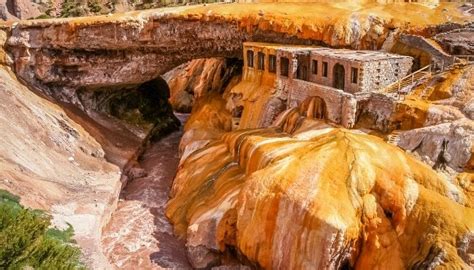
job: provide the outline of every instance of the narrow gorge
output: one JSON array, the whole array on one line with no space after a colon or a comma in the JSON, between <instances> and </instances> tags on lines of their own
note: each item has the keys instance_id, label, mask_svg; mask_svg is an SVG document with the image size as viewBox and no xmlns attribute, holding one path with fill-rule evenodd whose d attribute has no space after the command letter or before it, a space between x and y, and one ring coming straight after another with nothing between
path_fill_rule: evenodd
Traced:
<instances>
[{"instance_id":1,"label":"narrow gorge","mask_svg":"<svg viewBox=\"0 0 474 270\"><path fill-rule=\"evenodd\" d=\"M0 210L0 269L473 269L474 263L474 7L469 3L426 1L408 3L397 1L312 1L305 2L173 3L171 7L117 12L116 4L127 10L143 7L141 3L87 4L87 14L103 4L109 12L98 16L24 20L24 14L40 14L45 3L37 3L22 11L24 2L0 7L0 60Z\"/></svg>"}]
</instances>

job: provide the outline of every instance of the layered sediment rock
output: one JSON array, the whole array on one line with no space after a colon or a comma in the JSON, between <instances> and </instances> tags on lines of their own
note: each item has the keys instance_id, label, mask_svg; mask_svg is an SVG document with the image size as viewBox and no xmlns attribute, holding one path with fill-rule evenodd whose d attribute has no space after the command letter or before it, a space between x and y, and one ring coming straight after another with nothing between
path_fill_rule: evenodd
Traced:
<instances>
[{"instance_id":1,"label":"layered sediment rock","mask_svg":"<svg viewBox=\"0 0 474 270\"><path fill-rule=\"evenodd\" d=\"M426 268L439 266L465 268L472 263L469 259L471 246L462 244L474 230L474 213L468 192L421 162L376 137L333 127L322 122L292 117L288 113L281 122L284 132L277 128L246 130L223 133L183 159L174 183L167 213L174 224L176 233L186 239L191 261L196 268L219 264L219 254L235 251L248 260L264 268L329 268L354 267L358 269L371 269L388 265L395 269L418 267Z\"/></svg>"},{"instance_id":2,"label":"layered sediment rock","mask_svg":"<svg viewBox=\"0 0 474 270\"><path fill-rule=\"evenodd\" d=\"M444 29L437 26L450 21L449 27L458 27L470 19L459 11L456 4L446 3L434 8L416 5L308 4L215 5L203 7L185 7L172 9L144 11L126 14L64 20L41 20L18 23L11 31L9 42L9 49L15 61L15 71L23 79L35 85L39 84L51 87L94 87L142 83L156 77L189 60L207 57L241 57L241 41L248 40L298 44L323 44L334 47L347 47L361 49L378 49L392 33L412 33L430 36ZM315 17L314 14L329 14L333 15ZM420 12L426 15L422 17L417 16ZM389 14L404 14L403 17ZM358 13L353 13L354 8L358 9Z\"/></svg>"},{"instance_id":3,"label":"layered sediment rock","mask_svg":"<svg viewBox=\"0 0 474 270\"><path fill-rule=\"evenodd\" d=\"M85 264L94 269L106 269L110 268L101 248L101 233L115 208L122 186L134 172L129 170L134 161L138 157L149 138L161 136L167 132L178 128L179 122L173 114L172 109L168 102L169 90L165 81L159 78L141 84L107 88L61 88L61 92L54 92L52 88L42 88L46 94L52 94L57 100L42 94L38 96L20 82L3 64L12 64L10 55L5 53L3 45L7 38L6 33L0 30L0 87L3 94L1 116L0 129L4 130L4 140L0 142L1 156L0 189L6 189L22 198L22 202L30 207L43 209L53 215L55 225L64 226L69 223L74 227L76 241L83 251ZM74 102L76 106L61 101Z\"/></svg>"}]
</instances>

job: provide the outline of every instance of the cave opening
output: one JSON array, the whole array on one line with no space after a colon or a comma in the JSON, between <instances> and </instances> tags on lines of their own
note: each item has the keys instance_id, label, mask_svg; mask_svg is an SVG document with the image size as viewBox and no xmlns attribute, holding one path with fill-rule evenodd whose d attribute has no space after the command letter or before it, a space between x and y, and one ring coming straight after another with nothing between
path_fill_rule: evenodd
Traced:
<instances>
[{"instance_id":1,"label":"cave opening","mask_svg":"<svg viewBox=\"0 0 474 270\"><path fill-rule=\"evenodd\" d=\"M156 78L137 85L102 87L95 89L80 89L76 92L82 105L86 110L90 110L110 116L122 121L129 130L133 133L140 131L144 134L150 134L149 138L155 140L178 128L180 124L178 119L174 116L172 108L168 101L170 95L170 91L167 83L162 77Z\"/></svg>"}]
</instances>

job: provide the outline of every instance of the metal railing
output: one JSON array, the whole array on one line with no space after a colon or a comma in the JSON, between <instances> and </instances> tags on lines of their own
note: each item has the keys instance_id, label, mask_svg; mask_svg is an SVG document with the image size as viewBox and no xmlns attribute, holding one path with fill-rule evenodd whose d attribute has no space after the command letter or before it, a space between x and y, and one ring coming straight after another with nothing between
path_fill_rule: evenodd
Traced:
<instances>
[{"instance_id":1,"label":"metal railing","mask_svg":"<svg viewBox=\"0 0 474 270\"><path fill-rule=\"evenodd\" d=\"M430 77L432 74L432 65L430 64L398 80L398 81L391 84L382 89L382 92L387 93L400 93L401 90L406 87L410 85L412 85L417 81L424 78Z\"/></svg>"}]
</instances>

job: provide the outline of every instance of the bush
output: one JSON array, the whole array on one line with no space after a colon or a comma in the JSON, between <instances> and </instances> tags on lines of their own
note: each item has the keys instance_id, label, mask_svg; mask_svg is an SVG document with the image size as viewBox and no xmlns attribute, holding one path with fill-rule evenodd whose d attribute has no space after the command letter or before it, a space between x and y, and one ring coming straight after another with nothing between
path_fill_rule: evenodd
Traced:
<instances>
[{"instance_id":1,"label":"bush","mask_svg":"<svg viewBox=\"0 0 474 270\"><path fill-rule=\"evenodd\" d=\"M62 4L60 17L76 17L88 15L87 14L86 6L83 6L80 1L72 0L65 0Z\"/></svg>"},{"instance_id":2,"label":"bush","mask_svg":"<svg viewBox=\"0 0 474 270\"><path fill-rule=\"evenodd\" d=\"M85 269L84 265L80 262L80 251L72 242L73 230L71 226L66 230L58 230L50 227L50 217L42 211L28 209L23 207L19 202L19 197L13 195L3 190L0 190L0 269L23 269L29 267L36 269Z\"/></svg>"},{"instance_id":3,"label":"bush","mask_svg":"<svg viewBox=\"0 0 474 270\"><path fill-rule=\"evenodd\" d=\"M88 1L88 7L91 12L95 14L99 13L100 11L101 13L102 8L99 2L97 1L99 0L92 0Z\"/></svg>"}]
</instances>

